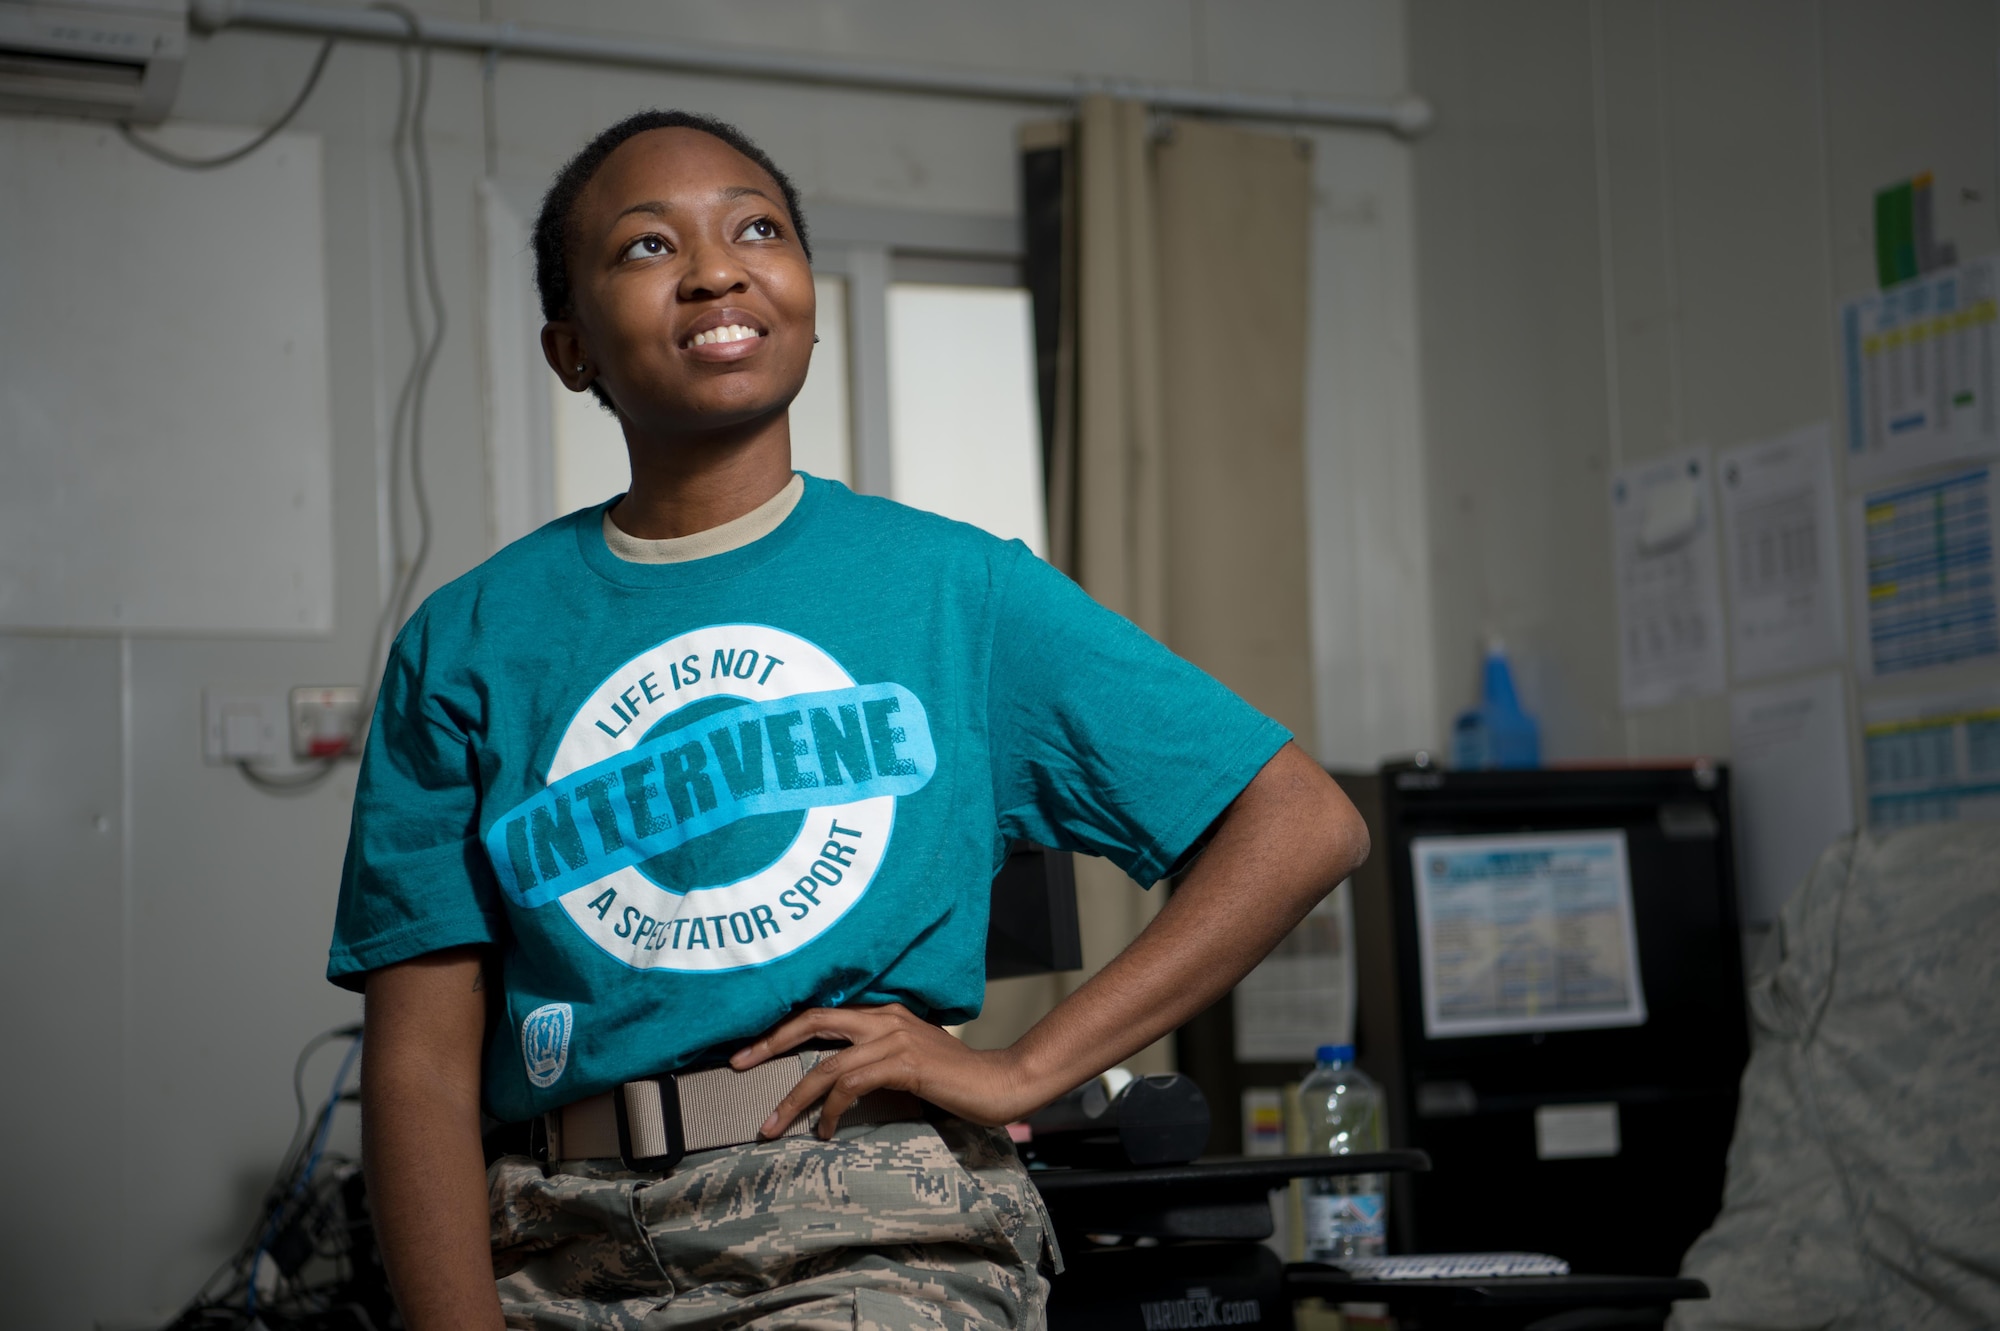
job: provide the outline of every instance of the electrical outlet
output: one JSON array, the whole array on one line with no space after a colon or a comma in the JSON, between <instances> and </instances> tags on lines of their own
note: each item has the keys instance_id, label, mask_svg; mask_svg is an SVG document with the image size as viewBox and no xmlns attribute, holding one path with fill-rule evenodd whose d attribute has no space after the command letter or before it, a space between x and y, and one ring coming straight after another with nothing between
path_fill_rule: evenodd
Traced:
<instances>
[{"instance_id":1,"label":"electrical outlet","mask_svg":"<svg viewBox=\"0 0 2000 1331\"><path fill-rule=\"evenodd\" d=\"M290 691L290 728L292 756L300 760L337 757L350 751L360 735L363 724L360 689L352 686L300 686Z\"/></svg>"},{"instance_id":2,"label":"electrical outlet","mask_svg":"<svg viewBox=\"0 0 2000 1331\"><path fill-rule=\"evenodd\" d=\"M231 765L241 762L276 762L284 756L285 746L284 700L276 695L261 695L210 688L203 690L204 761L216 765Z\"/></svg>"}]
</instances>

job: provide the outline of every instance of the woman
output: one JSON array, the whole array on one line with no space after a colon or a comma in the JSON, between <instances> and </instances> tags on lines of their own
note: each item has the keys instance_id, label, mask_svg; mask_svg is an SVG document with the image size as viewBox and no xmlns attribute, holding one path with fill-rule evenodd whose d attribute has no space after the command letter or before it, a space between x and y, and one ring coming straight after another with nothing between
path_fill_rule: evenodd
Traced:
<instances>
[{"instance_id":1,"label":"woman","mask_svg":"<svg viewBox=\"0 0 2000 1331\"><path fill-rule=\"evenodd\" d=\"M1055 1255L1035 1193L997 1128L1162 1037L1221 995L1367 853L1355 811L1279 727L1089 598L1018 544L791 472L787 410L808 372L815 304L803 218L791 183L735 129L696 115L650 112L607 129L557 176L536 228L546 356L571 391L591 391L621 419L633 470L627 495L549 524L430 597L401 633L386 672L360 781L329 976L366 992L365 1155L380 1244L409 1326L1038 1326ZM1146 932L1009 1050L969 1050L942 1028L979 1010L988 881L1014 838L1105 855L1149 883L1206 849ZM545 1123L549 1159L481 1159L481 1103L499 1119ZM678 1120L686 1154L661 1135Z\"/></svg>"}]
</instances>

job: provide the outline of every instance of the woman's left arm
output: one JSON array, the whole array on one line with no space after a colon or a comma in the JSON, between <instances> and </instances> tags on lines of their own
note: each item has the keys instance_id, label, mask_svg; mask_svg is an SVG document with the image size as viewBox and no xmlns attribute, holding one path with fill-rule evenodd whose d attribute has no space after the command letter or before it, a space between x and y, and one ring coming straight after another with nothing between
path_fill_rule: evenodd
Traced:
<instances>
[{"instance_id":1,"label":"woman's left arm","mask_svg":"<svg viewBox=\"0 0 2000 1331\"><path fill-rule=\"evenodd\" d=\"M768 1118L762 1133L772 1137L824 1095L819 1132L826 1137L857 1098L884 1087L906 1091L964 1118L991 1126L1015 1121L1179 1027L1230 990L1321 898L1364 861L1370 848L1365 824L1336 784L1297 745L1288 743L1267 763L1218 820L1210 843L1149 925L1121 952L1007 1050L974 1050L900 1006L809 1009L789 1019L735 1055L732 1065L744 1069L814 1038L842 1040L851 1046L820 1061Z\"/></svg>"}]
</instances>

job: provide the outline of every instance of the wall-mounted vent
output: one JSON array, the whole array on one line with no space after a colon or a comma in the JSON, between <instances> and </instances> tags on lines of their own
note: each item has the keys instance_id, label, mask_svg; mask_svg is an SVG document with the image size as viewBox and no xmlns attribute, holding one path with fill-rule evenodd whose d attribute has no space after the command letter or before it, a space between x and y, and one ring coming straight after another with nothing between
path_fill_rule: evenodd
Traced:
<instances>
[{"instance_id":1,"label":"wall-mounted vent","mask_svg":"<svg viewBox=\"0 0 2000 1331\"><path fill-rule=\"evenodd\" d=\"M0 112L55 114L149 123L164 119L173 103L187 49L186 0L64 0L60 3L6 1L0 4Z\"/></svg>"}]
</instances>

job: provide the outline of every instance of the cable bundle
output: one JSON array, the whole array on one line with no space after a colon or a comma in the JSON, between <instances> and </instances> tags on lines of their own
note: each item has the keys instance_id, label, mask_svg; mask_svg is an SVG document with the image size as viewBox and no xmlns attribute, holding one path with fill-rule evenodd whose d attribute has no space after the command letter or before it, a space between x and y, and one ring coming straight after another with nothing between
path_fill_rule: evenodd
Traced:
<instances>
[{"instance_id":1,"label":"cable bundle","mask_svg":"<svg viewBox=\"0 0 2000 1331\"><path fill-rule=\"evenodd\" d=\"M398 1324L374 1242L359 1163L327 1150L336 1111L342 1102L358 1098L348 1087L362 1046L359 1025L335 1028L313 1038L301 1052L294 1066L293 1087L298 1114L293 1138L244 1244L218 1269L166 1331L388 1331ZM329 1091L316 1114L309 1114L302 1080L308 1060L320 1047L341 1039L349 1044Z\"/></svg>"}]
</instances>

